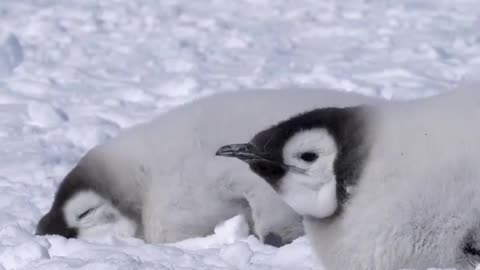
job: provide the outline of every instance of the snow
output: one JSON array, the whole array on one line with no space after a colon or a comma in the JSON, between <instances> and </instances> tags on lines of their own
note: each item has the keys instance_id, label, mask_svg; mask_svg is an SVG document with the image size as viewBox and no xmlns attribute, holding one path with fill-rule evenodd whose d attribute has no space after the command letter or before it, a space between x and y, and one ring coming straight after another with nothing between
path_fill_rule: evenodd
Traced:
<instances>
[{"instance_id":1,"label":"snow","mask_svg":"<svg viewBox=\"0 0 480 270\"><path fill-rule=\"evenodd\" d=\"M330 87L393 99L412 99L447 91L457 86L473 64L480 62L480 5L477 0L444 1L440 0L401 0L395 1L371 0L247 0L231 1L147 0L131 1L109 0L18 0L0 2L0 225L0 269L262 269L320 269L304 237L279 249L260 244L253 236L247 236L241 216L220 225L214 235L170 245L147 244L137 239L105 239L94 241L68 240L58 237L35 237L33 233L37 221L50 206L56 187L64 175L89 148L117 134L121 129L150 119L176 106L210 93L225 91L239 91L251 88L301 87L308 88Z\"/></svg>"}]
</instances>

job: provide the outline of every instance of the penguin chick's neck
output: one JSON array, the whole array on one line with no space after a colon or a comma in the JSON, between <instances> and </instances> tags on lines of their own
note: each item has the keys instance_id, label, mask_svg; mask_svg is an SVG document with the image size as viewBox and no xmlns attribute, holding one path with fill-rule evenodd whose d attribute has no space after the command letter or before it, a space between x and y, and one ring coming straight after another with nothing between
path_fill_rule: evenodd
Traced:
<instances>
[{"instance_id":1,"label":"penguin chick's neck","mask_svg":"<svg viewBox=\"0 0 480 270\"><path fill-rule=\"evenodd\" d=\"M334 122L338 124L334 124L328 131L332 134L337 146L337 156L334 162L334 171L336 182L337 194L337 198L339 206L335 214L341 211L342 205L346 202L358 183L368 158L372 143L372 134L371 130L374 119L374 108L367 106L357 106L359 107L344 108L342 113L339 114L340 120Z\"/></svg>"}]
</instances>

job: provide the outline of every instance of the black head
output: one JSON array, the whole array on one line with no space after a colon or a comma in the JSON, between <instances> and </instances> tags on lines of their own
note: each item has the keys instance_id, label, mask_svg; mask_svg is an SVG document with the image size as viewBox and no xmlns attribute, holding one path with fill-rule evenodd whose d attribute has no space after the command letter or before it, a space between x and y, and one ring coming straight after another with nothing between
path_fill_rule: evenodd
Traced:
<instances>
[{"instance_id":1,"label":"black head","mask_svg":"<svg viewBox=\"0 0 480 270\"><path fill-rule=\"evenodd\" d=\"M59 235L69 238L74 238L81 237L92 238L108 236L135 236L137 228L136 217L128 215L127 211L122 211L110 196L106 195L109 192L100 192L98 183L102 183L101 178L92 178L99 174L92 172L92 168L83 164L76 167L67 175L60 185L56 193L53 204L50 210L39 222L36 230L36 234L41 235L52 234Z\"/></svg>"},{"instance_id":2,"label":"black head","mask_svg":"<svg viewBox=\"0 0 480 270\"><path fill-rule=\"evenodd\" d=\"M221 147L216 154L220 156L235 157L247 163L252 171L267 181L274 189L278 191L290 206L301 214L322 217L330 216L338 212L348 196L347 190L356 183L368 151L366 131L367 127L367 116L365 107L350 107L348 108L323 108L304 113L282 122L256 134L249 143L228 145Z\"/></svg>"},{"instance_id":3,"label":"black head","mask_svg":"<svg viewBox=\"0 0 480 270\"><path fill-rule=\"evenodd\" d=\"M54 201L49 212L42 217L37 225L36 232L37 235L59 235L68 238L76 238L78 235L78 228L68 225L64 211L64 207L68 200L72 198L80 192L89 190L89 186L85 180L85 176L80 167L76 167L71 171L70 171L60 185L55 195ZM88 213L88 209L84 212Z\"/></svg>"}]
</instances>

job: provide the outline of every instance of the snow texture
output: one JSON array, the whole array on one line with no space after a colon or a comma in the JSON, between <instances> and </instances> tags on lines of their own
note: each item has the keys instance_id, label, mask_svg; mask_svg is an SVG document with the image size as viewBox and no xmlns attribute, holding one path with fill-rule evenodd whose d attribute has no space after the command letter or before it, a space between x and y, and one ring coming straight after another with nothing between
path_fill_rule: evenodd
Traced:
<instances>
[{"instance_id":1,"label":"snow texture","mask_svg":"<svg viewBox=\"0 0 480 270\"><path fill-rule=\"evenodd\" d=\"M91 242L33 235L35 224L51 204L56 187L66 173L89 148L114 136L123 128L148 120L174 107L204 95L224 91L240 91L251 88L301 87L308 88L332 87L392 99L413 99L446 91L458 85L471 66L480 62L480 3L476 0L443 1L439 0L344 0L245 0L233 1L147 0L131 1L109 0L27 0L0 1L0 205L0 269L256 269L322 269L315 259L305 238L278 249L263 245L252 236L247 236L244 221L239 216L219 226L214 235L167 245L150 245L136 239L101 239Z\"/></svg>"}]
</instances>

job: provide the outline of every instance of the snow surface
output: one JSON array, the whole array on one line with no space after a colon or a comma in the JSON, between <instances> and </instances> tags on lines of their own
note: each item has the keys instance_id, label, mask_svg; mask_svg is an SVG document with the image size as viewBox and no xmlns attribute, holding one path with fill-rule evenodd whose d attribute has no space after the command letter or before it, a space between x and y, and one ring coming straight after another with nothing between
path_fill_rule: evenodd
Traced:
<instances>
[{"instance_id":1,"label":"snow surface","mask_svg":"<svg viewBox=\"0 0 480 270\"><path fill-rule=\"evenodd\" d=\"M240 90L251 88L300 87L330 87L393 99L410 99L431 95L454 88L468 71L470 63L480 63L480 2L476 0L343 0L243 0L233 1L211 0L196 1L186 0L101 0L1 0L0 5L0 206L0 269L299 269L320 269L304 237L279 249L263 245L251 236L247 237L243 217L236 217L219 226L214 235L170 245L149 245L137 239L103 239L93 242L65 239L58 237L33 237L35 224L50 206L56 187L66 173L89 148L117 134L120 129L152 118L180 104L213 92Z\"/></svg>"}]
</instances>

